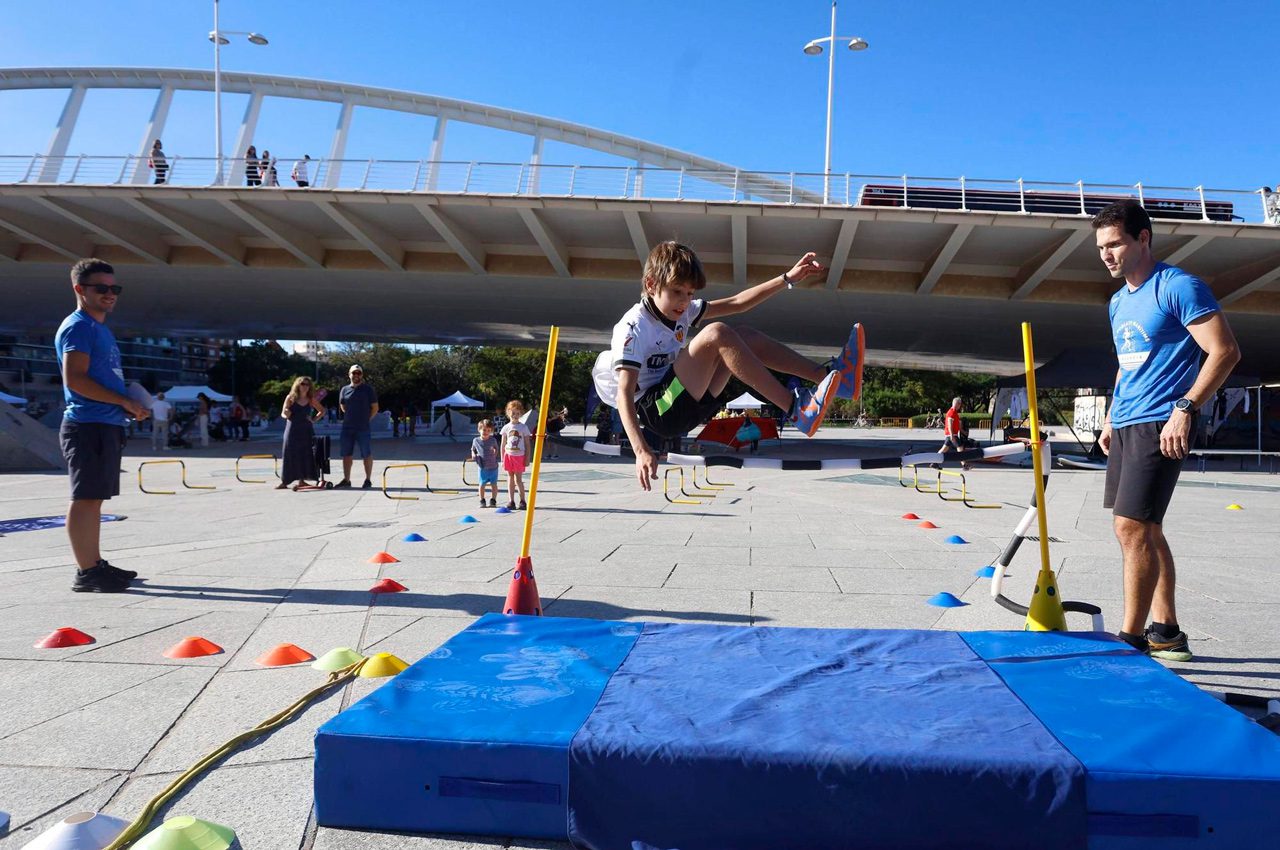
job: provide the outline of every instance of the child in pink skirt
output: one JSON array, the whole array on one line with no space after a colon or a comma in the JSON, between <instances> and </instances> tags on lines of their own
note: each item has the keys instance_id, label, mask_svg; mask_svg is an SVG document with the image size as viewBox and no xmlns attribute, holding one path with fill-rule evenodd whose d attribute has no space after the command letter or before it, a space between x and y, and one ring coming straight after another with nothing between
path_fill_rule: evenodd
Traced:
<instances>
[{"instance_id":1,"label":"child in pink skirt","mask_svg":"<svg viewBox=\"0 0 1280 850\"><path fill-rule=\"evenodd\" d=\"M503 466L508 476L509 501L507 507L510 511L516 509L515 493L518 486L520 497L519 510L527 509L523 476L532 442L531 430L519 420L526 413L526 408L522 401L516 399L508 402L505 409L509 422L502 428L500 442Z\"/></svg>"}]
</instances>

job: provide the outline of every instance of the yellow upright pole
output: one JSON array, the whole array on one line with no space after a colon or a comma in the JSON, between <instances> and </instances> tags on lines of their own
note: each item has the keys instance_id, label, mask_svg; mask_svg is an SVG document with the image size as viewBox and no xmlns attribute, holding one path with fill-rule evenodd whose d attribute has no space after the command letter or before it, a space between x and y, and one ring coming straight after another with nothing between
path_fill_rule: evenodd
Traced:
<instances>
[{"instance_id":1,"label":"yellow upright pole","mask_svg":"<svg viewBox=\"0 0 1280 850\"><path fill-rule=\"evenodd\" d=\"M507 614L530 615L541 616L542 610L529 552L538 490L541 462L546 436L546 422L551 390L559 330L557 326L551 326L539 410L532 471L520 554L517 560L503 610Z\"/></svg>"},{"instance_id":2,"label":"yellow upright pole","mask_svg":"<svg viewBox=\"0 0 1280 850\"><path fill-rule=\"evenodd\" d=\"M1041 563L1024 628L1029 631L1066 631L1066 623L1055 576L1050 565L1049 542L1045 493L1041 434L1039 422L1031 323L1023 322L1022 330L1033 462Z\"/></svg>"},{"instance_id":3,"label":"yellow upright pole","mask_svg":"<svg viewBox=\"0 0 1280 850\"><path fill-rule=\"evenodd\" d=\"M529 556L530 545L539 480L540 470L546 436L546 425L559 332L558 326L551 326L544 373L544 378L539 408L536 445L534 454L528 502L525 519L520 557L524 558Z\"/></svg>"}]
</instances>

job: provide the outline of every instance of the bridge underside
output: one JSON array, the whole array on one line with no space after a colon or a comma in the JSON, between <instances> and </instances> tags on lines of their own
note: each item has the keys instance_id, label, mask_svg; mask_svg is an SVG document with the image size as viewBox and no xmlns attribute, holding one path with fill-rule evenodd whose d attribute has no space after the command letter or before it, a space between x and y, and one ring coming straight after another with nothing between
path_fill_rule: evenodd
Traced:
<instances>
[{"instance_id":1,"label":"bridge underside","mask_svg":"<svg viewBox=\"0 0 1280 850\"><path fill-rule=\"evenodd\" d=\"M873 364L1014 371L1021 359L1019 321L1034 322L1039 359L1082 345L1110 346L1104 305L1114 287L1097 258L1087 219L1077 216L724 203L313 190L23 185L0 188L0 278L6 298L0 332L50 332L72 306L66 271L72 258L94 254L116 263L119 281L129 287L112 322L119 333L538 345L550 324L560 324L562 345L605 347L612 323L638 295L640 260L649 244L668 237L688 242L703 256L711 281L706 294L714 298L777 274L808 249L834 267L830 278L779 296L743 320L811 354L825 356L843 341L854 320L866 324ZM1269 378L1280 371L1280 231L1264 226L1199 221L1159 223L1156 253L1204 277L1223 300L1246 357L1240 372Z\"/></svg>"}]
</instances>

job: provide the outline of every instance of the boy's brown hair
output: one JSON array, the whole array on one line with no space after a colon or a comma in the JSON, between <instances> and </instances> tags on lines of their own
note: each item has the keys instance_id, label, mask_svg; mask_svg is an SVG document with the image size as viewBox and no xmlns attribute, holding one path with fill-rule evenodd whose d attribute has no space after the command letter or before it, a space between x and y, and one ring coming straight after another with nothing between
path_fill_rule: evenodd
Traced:
<instances>
[{"instance_id":1,"label":"boy's brown hair","mask_svg":"<svg viewBox=\"0 0 1280 850\"><path fill-rule=\"evenodd\" d=\"M477 432L482 433L485 428L493 429L493 424L491 420L487 418L477 421Z\"/></svg>"},{"instance_id":2,"label":"boy's brown hair","mask_svg":"<svg viewBox=\"0 0 1280 850\"><path fill-rule=\"evenodd\" d=\"M643 280L654 284L656 292L673 285L684 284L690 285L696 290L702 290L706 285L706 277L702 264L692 249L676 241L664 241L653 247L646 260L643 272Z\"/></svg>"}]
</instances>

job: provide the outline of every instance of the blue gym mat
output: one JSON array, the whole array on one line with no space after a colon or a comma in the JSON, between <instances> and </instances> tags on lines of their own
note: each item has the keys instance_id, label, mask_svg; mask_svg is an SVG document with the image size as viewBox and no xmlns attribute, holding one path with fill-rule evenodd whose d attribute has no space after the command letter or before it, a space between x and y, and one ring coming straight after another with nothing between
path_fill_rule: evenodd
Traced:
<instances>
[{"instance_id":1,"label":"blue gym mat","mask_svg":"<svg viewBox=\"0 0 1280 850\"><path fill-rule=\"evenodd\" d=\"M65 515L60 516L40 517L5 520L0 520L0 536L17 532L60 528L65 526ZM121 515L103 514L100 521L104 523L124 520L128 517Z\"/></svg>"},{"instance_id":2,"label":"blue gym mat","mask_svg":"<svg viewBox=\"0 0 1280 850\"><path fill-rule=\"evenodd\" d=\"M1106 850L1263 846L1280 803L1280 739L1107 634L753 628L486 615L416 664L321 727L316 736L315 791L320 826L568 839L583 848L630 850L633 842L683 850L777 850L781 848L1014 848Z\"/></svg>"}]
</instances>

